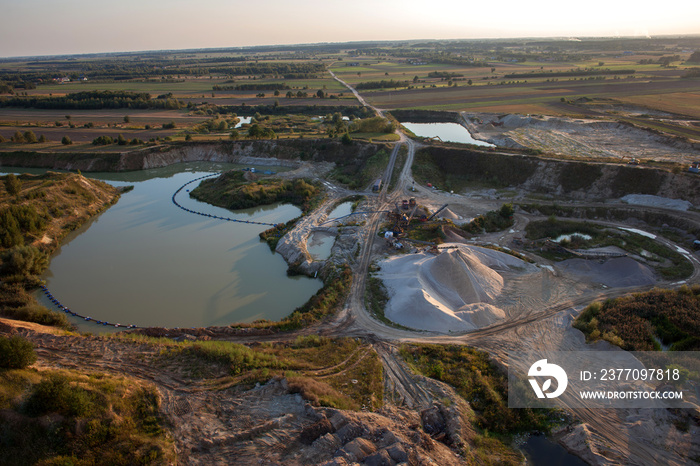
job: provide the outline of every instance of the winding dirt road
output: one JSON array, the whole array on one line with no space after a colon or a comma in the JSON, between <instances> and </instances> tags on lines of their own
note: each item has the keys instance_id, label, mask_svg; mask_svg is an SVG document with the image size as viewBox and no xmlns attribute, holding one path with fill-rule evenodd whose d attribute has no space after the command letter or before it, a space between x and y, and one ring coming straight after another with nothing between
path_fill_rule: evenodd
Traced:
<instances>
[{"instance_id":1,"label":"winding dirt road","mask_svg":"<svg viewBox=\"0 0 700 466\"><path fill-rule=\"evenodd\" d=\"M362 235L362 246L354 271L354 279L347 305L334 321L323 325L325 334L364 337L374 342L384 366L387 390L394 392L393 398L410 407L426 407L432 402L431 397L422 387L419 379L409 370L393 348L401 342L459 344L474 346L489 353L504 363L508 354L526 350L547 349L578 351L590 349L578 331L571 328L570 323L564 326L551 324L564 316L571 316L590 302L618 297L633 292L648 291L648 286L591 290L575 297L549 303L546 307L511 318L490 326L459 335L449 335L405 330L391 327L371 317L364 304L365 286L370 263L373 259L373 248L382 213L375 213L368 221ZM625 424L625 413L618 410L577 409L572 411L576 417L587 424L598 441L598 450L606 453L596 459L602 462L636 464L685 464L685 458L654 442L659 439L635 437ZM396 144L384 177L383 189L374 200L373 211L390 210L395 202L409 194L406 188L412 184L410 169L416 149L415 143L401 134L401 142ZM408 156L395 190L389 194L387 189L399 147L405 144L408 148ZM692 263L695 269L693 275L682 283L700 283L700 262L693 253L684 254ZM682 212L652 209L661 212L669 213L699 224L700 218L695 212ZM349 88L362 104L367 104L357 91L331 73L334 78ZM658 236L657 240L673 250L680 249L676 244ZM658 284L665 287L677 286L681 283L664 282ZM625 224L610 222L600 222L619 228ZM451 202L451 197L440 201Z\"/></svg>"}]
</instances>

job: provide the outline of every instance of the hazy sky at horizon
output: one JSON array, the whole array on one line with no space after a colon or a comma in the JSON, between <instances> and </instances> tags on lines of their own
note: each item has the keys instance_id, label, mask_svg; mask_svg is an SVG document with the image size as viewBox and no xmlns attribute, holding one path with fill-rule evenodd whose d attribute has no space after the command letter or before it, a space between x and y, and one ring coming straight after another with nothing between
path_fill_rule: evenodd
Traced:
<instances>
[{"instance_id":1,"label":"hazy sky at horizon","mask_svg":"<svg viewBox=\"0 0 700 466\"><path fill-rule=\"evenodd\" d=\"M583 2L569 2L561 0L503 0L492 2L467 2L463 0L355 0L342 2L338 0L265 0L251 1L229 0L112 0L0 0L3 19L0 28L0 57L197 48L233 47L259 45L386 40L521 37L616 36L683 34L700 34L700 0L669 0L663 3L637 2L626 0L590 0Z\"/></svg>"}]
</instances>

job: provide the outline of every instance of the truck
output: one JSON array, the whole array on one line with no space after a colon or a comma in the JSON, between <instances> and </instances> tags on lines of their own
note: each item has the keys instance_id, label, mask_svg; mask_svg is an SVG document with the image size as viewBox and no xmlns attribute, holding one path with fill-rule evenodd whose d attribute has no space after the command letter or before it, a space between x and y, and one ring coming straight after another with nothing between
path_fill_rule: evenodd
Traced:
<instances>
[{"instance_id":1,"label":"truck","mask_svg":"<svg viewBox=\"0 0 700 466\"><path fill-rule=\"evenodd\" d=\"M381 188L382 181L381 178L379 179L377 179L373 185L372 190L374 192L378 192Z\"/></svg>"}]
</instances>

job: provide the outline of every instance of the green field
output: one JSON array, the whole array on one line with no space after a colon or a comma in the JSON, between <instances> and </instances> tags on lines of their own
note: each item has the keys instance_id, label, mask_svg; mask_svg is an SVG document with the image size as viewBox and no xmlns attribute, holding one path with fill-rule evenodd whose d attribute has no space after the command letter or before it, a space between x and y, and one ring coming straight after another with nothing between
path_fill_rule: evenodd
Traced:
<instances>
[{"instance_id":1,"label":"green field","mask_svg":"<svg viewBox=\"0 0 700 466\"><path fill-rule=\"evenodd\" d=\"M354 107L359 104L352 94L329 74L327 68L352 85L365 84L362 94L371 104L383 109L421 109L474 112L540 114L599 117L597 102L616 102L700 119L700 78L683 77L690 69L699 65L685 62L693 51L700 49L698 37L639 39L586 39L578 42L550 39L519 39L484 41L438 41L348 44L267 47L243 49L92 55L43 59L0 59L0 89L8 97L35 97L54 98L84 91L124 91L150 94L152 98L168 94L179 102L180 110L146 110L127 108L73 110L0 107L0 133L5 137L19 127L46 128L70 113L78 127L93 122L94 128L76 138L86 143L107 130L132 132L174 121L178 130L167 136L184 138L184 132L234 105L243 116L242 108L262 105L282 107L318 106L318 117L328 113L323 107ZM648 123L648 128L695 140L695 129ZM295 131L291 124L289 134L322 135L325 129ZM401 83L398 88L377 88L380 81ZM61 85L54 80L60 77L72 80ZM131 118L130 126L122 123L125 114ZM282 84L289 87L275 92L273 87ZM324 99L317 96L319 90L324 92ZM148 139L162 136L150 133ZM198 133L196 140L207 139ZM376 137L357 134L358 138ZM244 91L235 86L249 86ZM585 105L577 102L585 97Z\"/></svg>"}]
</instances>

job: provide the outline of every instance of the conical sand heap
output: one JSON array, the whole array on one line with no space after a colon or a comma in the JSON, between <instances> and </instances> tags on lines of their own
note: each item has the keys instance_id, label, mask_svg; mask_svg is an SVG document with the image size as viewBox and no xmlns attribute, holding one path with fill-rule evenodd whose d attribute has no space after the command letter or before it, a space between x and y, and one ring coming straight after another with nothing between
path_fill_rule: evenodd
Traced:
<instances>
[{"instance_id":1,"label":"conical sand heap","mask_svg":"<svg viewBox=\"0 0 700 466\"><path fill-rule=\"evenodd\" d=\"M390 300L385 310L386 317L397 323L408 327L441 332L466 331L490 325L505 317L504 311L493 305L504 287L503 277L495 270L506 270L514 266L523 267L524 263L518 259L497 251L460 245L454 249L448 249L438 255L426 253L396 256L382 262L380 275L389 291Z\"/></svg>"}]
</instances>

